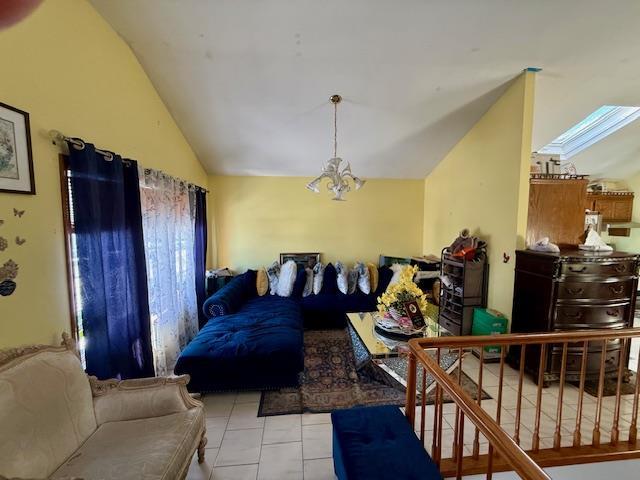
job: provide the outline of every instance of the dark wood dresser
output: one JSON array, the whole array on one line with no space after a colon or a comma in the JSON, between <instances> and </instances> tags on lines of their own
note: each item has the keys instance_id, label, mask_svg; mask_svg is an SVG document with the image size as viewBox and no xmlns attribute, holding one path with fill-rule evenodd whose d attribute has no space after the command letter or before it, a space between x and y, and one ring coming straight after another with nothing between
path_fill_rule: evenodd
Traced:
<instances>
[{"instance_id":1,"label":"dark wood dresser","mask_svg":"<svg viewBox=\"0 0 640 480\"><path fill-rule=\"evenodd\" d=\"M589 329L618 329L632 326L634 314L638 281L639 255L621 252L599 253L576 250L563 250L557 254L521 250L516 252L515 284L511 331L515 333L546 332ZM560 372L562 345L548 349L544 377L545 383L557 380ZM570 344L568 350L566 378L570 380L579 380L583 344L575 345ZM593 378L599 375L602 343L589 345L589 357L587 363L587 375ZM620 354L620 341L609 341L606 352L606 372L616 374ZM540 350L533 347L526 349L525 369L537 378L540 359ZM515 366L519 361L519 349L512 349L509 353L509 362Z\"/></svg>"}]
</instances>

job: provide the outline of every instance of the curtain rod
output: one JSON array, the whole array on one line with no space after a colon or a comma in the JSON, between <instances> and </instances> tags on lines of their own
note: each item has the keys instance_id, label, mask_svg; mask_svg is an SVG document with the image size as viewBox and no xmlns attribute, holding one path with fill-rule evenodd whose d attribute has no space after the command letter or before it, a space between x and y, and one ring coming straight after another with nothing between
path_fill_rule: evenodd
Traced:
<instances>
[{"instance_id":1,"label":"curtain rod","mask_svg":"<svg viewBox=\"0 0 640 480\"><path fill-rule=\"evenodd\" d=\"M53 144L61 148L65 154L68 154L68 144L72 144L77 150L82 150L86 147L85 142L77 138L69 137L56 130L50 130L48 134ZM112 161L114 157L113 153L108 151L95 148L95 152L104 157L106 161ZM182 183L188 186L190 185L209 194L209 190L181 179L177 179ZM145 171L153 171L169 177L173 177L160 170L143 167ZM130 163L125 159L122 161L127 164Z\"/></svg>"}]
</instances>

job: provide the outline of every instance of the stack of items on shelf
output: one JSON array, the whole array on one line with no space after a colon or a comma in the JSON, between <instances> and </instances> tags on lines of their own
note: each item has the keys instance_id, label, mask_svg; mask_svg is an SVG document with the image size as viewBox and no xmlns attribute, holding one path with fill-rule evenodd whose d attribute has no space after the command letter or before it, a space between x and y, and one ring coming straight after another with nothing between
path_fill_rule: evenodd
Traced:
<instances>
[{"instance_id":1,"label":"stack of items on shelf","mask_svg":"<svg viewBox=\"0 0 640 480\"><path fill-rule=\"evenodd\" d=\"M440 257L431 255L408 257L397 257L381 255L379 261L380 266L387 266L391 267L395 264L416 266L417 270L413 280L425 294L428 301L437 304L439 296Z\"/></svg>"},{"instance_id":2,"label":"stack of items on shelf","mask_svg":"<svg viewBox=\"0 0 640 480\"><path fill-rule=\"evenodd\" d=\"M465 228L449 247L442 250L441 263L441 279L439 324L455 335L471 335L472 328L474 307L486 307L488 267L485 242L471 235Z\"/></svg>"}]
</instances>

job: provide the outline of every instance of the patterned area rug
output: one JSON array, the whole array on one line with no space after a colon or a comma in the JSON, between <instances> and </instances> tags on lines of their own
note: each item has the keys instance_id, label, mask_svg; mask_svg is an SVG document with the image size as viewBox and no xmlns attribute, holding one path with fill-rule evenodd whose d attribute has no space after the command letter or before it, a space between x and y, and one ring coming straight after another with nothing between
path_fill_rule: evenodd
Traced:
<instances>
[{"instance_id":1,"label":"patterned area rug","mask_svg":"<svg viewBox=\"0 0 640 480\"><path fill-rule=\"evenodd\" d=\"M635 394L637 375L633 372L628 382L621 382L621 395L626 395ZM617 377L615 378L605 378L603 392L603 397L615 396L617 389ZM599 383L597 380L586 380L584 387L585 392L592 396L597 398ZM571 382L574 386L579 386L579 382Z\"/></svg>"},{"instance_id":2,"label":"patterned area rug","mask_svg":"<svg viewBox=\"0 0 640 480\"><path fill-rule=\"evenodd\" d=\"M405 390L392 387L378 380L376 372L367 372L366 367L357 372L350 339L346 330L317 330L305 332L304 342L305 346L305 370L299 387L262 392L258 416L269 416L307 412L316 413L326 413L336 409L358 406L389 405L405 406ZM478 385L463 372L462 377L462 385L466 392L475 399ZM426 404L433 404L435 393L433 389L427 394ZM450 375L457 380L458 369L454 368ZM491 397L483 391L483 399ZM443 401L450 402L446 394Z\"/></svg>"}]
</instances>

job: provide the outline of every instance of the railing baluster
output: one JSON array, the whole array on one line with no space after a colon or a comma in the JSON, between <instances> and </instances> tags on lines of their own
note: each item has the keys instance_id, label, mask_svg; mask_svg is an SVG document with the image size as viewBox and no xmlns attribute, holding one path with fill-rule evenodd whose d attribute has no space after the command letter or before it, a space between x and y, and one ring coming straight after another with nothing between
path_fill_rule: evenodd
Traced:
<instances>
[{"instance_id":1,"label":"railing baluster","mask_svg":"<svg viewBox=\"0 0 640 480\"><path fill-rule=\"evenodd\" d=\"M437 431L434 431L434 441L433 439L434 447L433 456L435 464L439 467L441 462L442 446L443 405L443 393L441 385L437 383L436 388L436 400L438 407L438 412Z\"/></svg>"},{"instance_id":2,"label":"railing baluster","mask_svg":"<svg viewBox=\"0 0 640 480\"><path fill-rule=\"evenodd\" d=\"M637 439L637 420L639 407L640 391L640 360L636 366L636 378L635 376L636 383L633 400L632 412L632 416L631 423L629 431L629 443L635 443Z\"/></svg>"},{"instance_id":3,"label":"railing baluster","mask_svg":"<svg viewBox=\"0 0 640 480\"><path fill-rule=\"evenodd\" d=\"M546 358L547 344L541 344L539 365L536 408L534 432L532 438L532 452L539 452L540 434L540 425L542 405L542 391L544 380L544 371L546 367Z\"/></svg>"},{"instance_id":4,"label":"railing baluster","mask_svg":"<svg viewBox=\"0 0 640 480\"><path fill-rule=\"evenodd\" d=\"M413 431L415 428L415 420L416 388L416 358L412 351L408 355L408 363L406 397L405 414L410 425Z\"/></svg>"},{"instance_id":5,"label":"railing baluster","mask_svg":"<svg viewBox=\"0 0 640 480\"><path fill-rule=\"evenodd\" d=\"M437 411L435 421L436 428L433 433L433 457L437 466L440 466L441 454L441 443L443 419L443 393L440 384L436 382L435 403ZM436 352L436 362L439 366L441 357L439 347Z\"/></svg>"},{"instance_id":6,"label":"railing baluster","mask_svg":"<svg viewBox=\"0 0 640 480\"><path fill-rule=\"evenodd\" d=\"M454 438L452 448L452 460L456 458L457 447L458 435L459 421L461 412L459 407L456 403L456 413L454 429ZM459 347L458 352L458 384L461 385L462 373L463 349Z\"/></svg>"},{"instance_id":7,"label":"railing baluster","mask_svg":"<svg viewBox=\"0 0 640 480\"><path fill-rule=\"evenodd\" d=\"M526 344L521 346L519 372L518 392L516 410L515 426L514 441L520 446L520 435L519 437L520 430L521 416L522 394L524 375L525 356L526 348Z\"/></svg>"},{"instance_id":8,"label":"railing baluster","mask_svg":"<svg viewBox=\"0 0 640 480\"><path fill-rule=\"evenodd\" d=\"M477 395L477 404L481 407L482 397L482 388L483 374L484 352L484 347L480 347L480 353L479 360L480 364L478 376ZM473 458L478 460L479 454L479 430L477 426L475 428L473 448Z\"/></svg>"},{"instance_id":9,"label":"railing baluster","mask_svg":"<svg viewBox=\"0 0 640 480\"><path fill-rule=\"evenodd\" d=\"M556 423L554 435L554 449L560 449L561 445L561 429L562 415L563 399L567 357L568 351L568 344L566 341L563 345L561 364L559 391L557 405Z\"/></svg>"},{"instance_id":10,"label":"railing baluster","mask_svg":"<svg viewBox=\"0 0 640 480\"><path fill-rule=\"evenodd\" d=\"M496 418L496 422L499 426L501 422L502 399L503 393L503 382L504 370L505 354L506 350L504 345L502 345L501 348L500 364L499 371L499 379L498 396Z\"/></svg>"},{"instance_id":11,"label":"railing baluster","mask_svg":"<svg viewBox=\"0 0 640 480\"><path fill-rule=\"evenodd\" d=\"M462 411L460 414L458 429L458 434L456 458L456 480L462 480L463 447L464 449L464 414Z\"/></svg>"},{"instance_id":12,"label":"railing baluster","mask_svg":"<svg viewBox=\"0 0 640 480\"><path fill-rule=\"evenodd\" d=\"M578 448L581 444L581 425L583 405L584 391L588 353L588 348L589 342L585 341L583 345L580 376L579 387L579 394L576 418L576 425L573 438L573 446Z\"/></svg>"},{"instance_id":13,"label":"railing baluster","mask_svg":"<svg viewBox=\"0 0 640 480\"><path fill-rule=\"evenodd\" d=\"M624 362L627 357L627 348L629 344L626 339L619 339L622 343L620 352L617 376L616 393L614 415L613 424L611 432L611 438L610 443L614 445L618 443L619 439L619 423L622 379L625 365Z\"/></svg>"},{"instance_id":14,"label":"railing baluster","mask_svg":"<svg viewBox=\"0 0 640 480\"><path fill-rule=\"evenodd\" d=\"M487 471L486 476L487 480L491 480L492 479L493 469L493 447L490 442L488 447L487 466Z\"/></svg>"},{"instance_id":15,"label":"railing baluster","mask_svg":"<svg viewBox=\"0 0 640 480\"><path fill-rule=\"evenodd\" d=\"M420 431L420 439L424 448L425 438L425 430L426 396L426 369L422 365L422 374L421 397L421 408Z\"/></svg>"},{"instance_id":16,"label":"railing baluster","mask_svg":"<svg viewBox=\"0 0 640 480\"><path fill-rule=\"evenodd\" d=\"M600 424L603 400L603 396L605 371L606 354L607 340L604 339L601 353L601 357L599 377L598 388L598 393L596 411L592 440L592 444L595 448L600 446Z\"/></svg>"}]
</instances>

